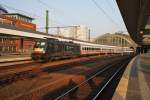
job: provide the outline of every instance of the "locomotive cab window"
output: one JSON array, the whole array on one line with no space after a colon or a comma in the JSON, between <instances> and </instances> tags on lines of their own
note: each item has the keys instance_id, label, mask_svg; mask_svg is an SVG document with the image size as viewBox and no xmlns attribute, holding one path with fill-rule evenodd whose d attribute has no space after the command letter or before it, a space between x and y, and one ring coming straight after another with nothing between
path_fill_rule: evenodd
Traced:
<instances>
[{"instance_id":1,"label":"locomotive cab window","mask_svg":"<svg viewBox=\"0 0 150 100\"><path fill-rule=\"evenodd\" d=\"M43 53L45 53L46 46L46 42L36 42L34 48L34 52Z\"/></svg>"},{"instance_id":2,"label":"locomotive cab window","mask_svg":"<svg viewBox=\"0 0 150 100\"><path fill-rule=\"evenodd\" d=\"M47 43L44 42L36 42L35 47L36 48L45 48L45 44Z\"/></svg>"}]
</instances>

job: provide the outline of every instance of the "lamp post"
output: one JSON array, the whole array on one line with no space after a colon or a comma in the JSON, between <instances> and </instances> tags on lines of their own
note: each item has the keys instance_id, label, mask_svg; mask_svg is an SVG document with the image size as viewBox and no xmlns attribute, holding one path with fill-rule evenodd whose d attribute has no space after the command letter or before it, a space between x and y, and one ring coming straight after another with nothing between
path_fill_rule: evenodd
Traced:
<instances>
[{"instance_id":1,"label":"lamp post","mask_svg":"<svg viewBox=\"0 0 150 100\"><path fill-rule=\"evenodd\" d=\"M50 11L46 10L46 26L45 27L47 35L48 34L49 26L49 12Z\"/></svg>"}]
</instances>

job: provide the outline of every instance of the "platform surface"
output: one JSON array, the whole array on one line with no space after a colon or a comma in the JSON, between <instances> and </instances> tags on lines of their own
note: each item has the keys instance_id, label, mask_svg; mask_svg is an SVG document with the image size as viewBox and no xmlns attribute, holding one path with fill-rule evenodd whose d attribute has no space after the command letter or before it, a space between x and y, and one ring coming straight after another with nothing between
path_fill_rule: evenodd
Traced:
<instances>
[{"instance_id":1,"label":"platform surface","mask_svg":"<svg viewBox=\"0 0 150 100\"><path fill-rule=\"evenodd\" d=\"M9 62L17 61L30 60L31 59L30 55L9 55L5 56L0 56L0 63Z\"/></svg>"},{"instance_id":2,"label":"platform surface","mask_svg":"<svg viewBox=\"0 0 150 100\"><path fill-rule=\"evenodd\" d=\"M113 100L150 100L150 54L141 54L143 55L138 55L131 60L126 69L119 83L112 99Z\"/></svg>"}]
</instances>

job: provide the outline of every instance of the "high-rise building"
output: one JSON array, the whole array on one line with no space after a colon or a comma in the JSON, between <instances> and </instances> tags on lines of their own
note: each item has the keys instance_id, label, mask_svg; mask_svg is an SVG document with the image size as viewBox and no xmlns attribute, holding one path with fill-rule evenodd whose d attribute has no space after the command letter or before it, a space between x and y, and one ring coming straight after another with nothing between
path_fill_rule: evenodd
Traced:
<instances>
[{"instance_id":1,"label":"high-rise building","mask_svg":"<svg viewBox=\"0 0 150 100\"><path fill-rule=\"evenodd\" d=\"M90 36L89 33L89 28L83 25L79 25L77 26L73 26L65 28L60 29L58 35L59 33L59 36L67 37L71 38L85 41L89 41Z\"/></svg>"},{"instance_id":2,"label":"high-rise building","mask_svg":"<svg viewBox=\"0 0 150 100\"><path fill-rule=\"evenodd\" d=\"M75 34L74 29L73 27L69 27L67 28L63 28L59 29L59 36L61 36L71 38L75 38Z\"/></svg>"},{"instance_id":3,"label":"high-rise building","mask_svg":"<svg viewBox=\"0 0 150 100\"><path fill-rule=\"evenodd\" d=\"M79 25L81 26L77 27L77 31L76 38L80 40L89 41L89 31L88 27L87 27L83 25Z\"/></svg>"}]
</instances>

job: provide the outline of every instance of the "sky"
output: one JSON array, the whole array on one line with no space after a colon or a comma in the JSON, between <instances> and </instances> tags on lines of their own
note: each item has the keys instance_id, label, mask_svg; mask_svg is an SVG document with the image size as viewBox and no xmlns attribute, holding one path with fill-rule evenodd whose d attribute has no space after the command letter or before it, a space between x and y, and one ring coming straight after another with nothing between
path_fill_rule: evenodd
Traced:
<instances>
[{"instance_id":1,"label":"sky","mask_svg":"<svg viewBox=\"0 0 150 100\"><path fill-rule=\"evenodd\" d=\"M49 10L49 24L51 27L60 26L64 26L81 25L85 25L90 28L91 32L91 37L94 38L98 36L102 35L106 33L112 33L120 31L126 32L126 28L123 21L119 10L115 0L95 0L97 3L104 11L103 11L96 6L92 0L0 0L0 4L10 12L16 12L24 14L32 17L35 18L33 22L37 24L37 28L41 29L40 30L40 31L44 31L40 28L45 26L45 14L46 10Z\"/></svg>"}]
</instances>

